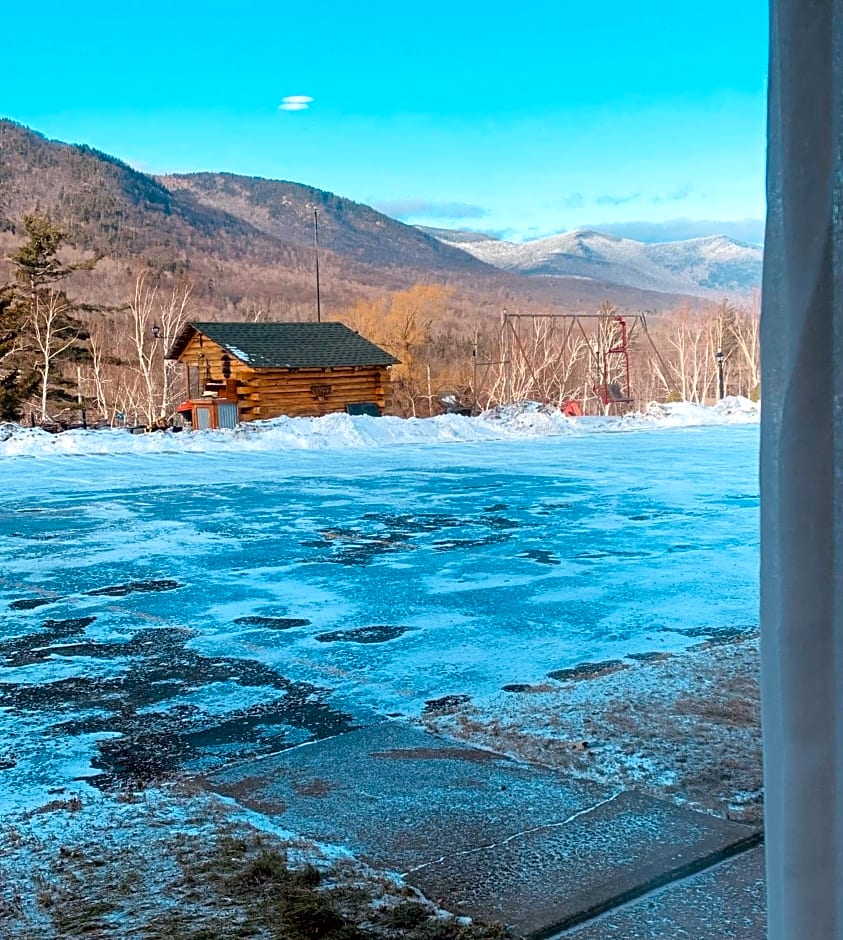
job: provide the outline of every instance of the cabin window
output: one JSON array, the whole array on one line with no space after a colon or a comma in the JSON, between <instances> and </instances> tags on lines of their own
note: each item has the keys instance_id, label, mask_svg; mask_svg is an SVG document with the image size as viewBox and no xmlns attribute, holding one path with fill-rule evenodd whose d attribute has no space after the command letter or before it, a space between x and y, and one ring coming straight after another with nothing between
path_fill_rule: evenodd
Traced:
<instances>
[{"instance_id":1,"label":"cabin window","mask_svg":"<svg viewBox=\"0 0 843 940\"><path fill-rule=\"evenodd\" d=\"M223 377L227 379L231 377L231 358L225 353L221 358L221 368Z\"/></svg>"}]
</instances>

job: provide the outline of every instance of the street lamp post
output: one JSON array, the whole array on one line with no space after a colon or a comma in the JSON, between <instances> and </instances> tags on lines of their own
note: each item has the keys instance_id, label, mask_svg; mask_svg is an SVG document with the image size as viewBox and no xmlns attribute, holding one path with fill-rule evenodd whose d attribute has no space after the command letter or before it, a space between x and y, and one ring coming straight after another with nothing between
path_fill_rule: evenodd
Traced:
<instances>
[{"instance_id":1,"label":"street lamp post","mask_svg":"<svg viewBox=\"0 0 843 940\"><path fill-rule=\"evenodd\" d=\"M319 265L318 223L318 214L316 209L314 209L314 237L315 259L316 289L317 323L321 323L321 305L320 288Z\"/></svg>"},{"instance_id":2,"label":"street lamp post","mask_svg":"<svg viewBox=\"0 0 843 940\"><path fill-rule=\"evenodd\" d=\"M718 382L719 400L721 400L725 397L724 376L724 361L725 357L722 350L718 349L715 355L718 371Z\"/></svg>"},{"instance_id":3,"label":"street lamp post","mask_svg":"<svg viewBox=\"0 0 843 940\"><path fill-rule=\"evenodd\" d=\"M169 388L166 355L166 344L168 337L163 334L160 326L154 322L151 327L151 334L156 345L159 339L164 340L164 344L162 347L162 369L161 373L163 386L162 391L161 404L159 420L165 419L166 413L166 408L169 392Z\"/></svg>"}]
</instances>

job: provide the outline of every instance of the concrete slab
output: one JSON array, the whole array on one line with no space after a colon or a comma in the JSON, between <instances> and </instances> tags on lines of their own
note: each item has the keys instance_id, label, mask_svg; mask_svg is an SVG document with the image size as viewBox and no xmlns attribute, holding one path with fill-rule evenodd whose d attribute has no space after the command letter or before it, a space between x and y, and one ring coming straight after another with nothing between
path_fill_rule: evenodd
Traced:
<instances>
[{"instance_id":1,"label":"concrete slab","mask_svg":"<svg viewBox=\"0 0 843 940\"><path fill-rule=\"evenodd\" d=\"M756 835L744 828L630 791L625 791L568 820L534 829L460 856L449 855L411 872L407 880L454 912L505 922L519 934L531 938L545 937L721 859L755 841ZM720 935L700 933L698 937Z\"/></svg>"},{"instance_id":2,"label":"concrete slab","mask_svg":"<svg viewBox=\"0 0 843 940\"><path fill-rule=\"evenodd\" d=\"M484 750L472 748L425 733L404 723L388 721L256 760L238 763L208 778L210 788L277 818L281 824L310 838L344 844L365 859L403 873L439 857L444 852L466 851L534 827L556 823L613 795L601 786L576 782Z\"/></svg>"},{"instance_id":3,"label":"concrete slab","mask_svg":"<svg viewBox=\"0 0 843 940\"><path fill-rule=\"evenodd\" d=\"M697 940L716 937L720 940L766 940L764 848L760 846L679 882L675 882L655 892L603 915L595 920L565 932L564 940L675 940Z\"/></svg>"},{"instance_id":4,"label":"concrete slab","mask_svg":"<svg viewBox=\"0 0 843 940\"><path fill-rule=\"evenodd\" d=\"M343 844L375 866L399 872L431 898L458 913L506 923L523 936L544 937L674 878L720 859L757 837L748 828L694 812L629 791L614 791L440 738L401 723L385 722L269 757L232 766L208 779L208 786L276 819L279 824L312 839Z\"/></svg>"}]
</instances>

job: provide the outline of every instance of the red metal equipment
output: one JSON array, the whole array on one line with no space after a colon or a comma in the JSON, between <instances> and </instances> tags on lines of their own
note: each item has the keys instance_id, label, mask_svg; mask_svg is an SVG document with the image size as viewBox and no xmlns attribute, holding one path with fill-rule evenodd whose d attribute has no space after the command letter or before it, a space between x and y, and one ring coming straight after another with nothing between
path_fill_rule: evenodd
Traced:
<instances>
[{"instance_id":1,"label":"red metal equipment","mask_svg":"<svg viewBox=\"0 0 843 940\"><path fill-rule=\"evenodd\" d=\"M614 315L606 319L609 324L617 324L618 339L607 349L599 350L598 355L602 381L593 387L604 406L614 404L628 404L632 402L630 383L630 370L627 323L622 316ZM617 371L613 364L617 362L620 357L623 384L615 376Z\"/></svg>"}]
</instances>

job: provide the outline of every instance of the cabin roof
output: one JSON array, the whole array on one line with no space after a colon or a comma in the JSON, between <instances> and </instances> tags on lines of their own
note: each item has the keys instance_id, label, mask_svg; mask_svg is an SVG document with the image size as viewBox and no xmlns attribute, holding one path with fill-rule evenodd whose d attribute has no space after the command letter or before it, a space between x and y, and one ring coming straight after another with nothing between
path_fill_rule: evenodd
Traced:
<instances>
[{"instance_id":1,"label":"cabin roof","mask_svg":"<svg viewBox=\"0 0 843 940\"><path fill-rule=\"evenodd\" d=\"M169 359L178 359L197 332L222 347L233 357L254 368L327 368L365 366L388 366L400 362L396 358L340 322L262 322L256 323L234 322L200 322L190 321L179 333L165 357Z\"/></svg>"}]
</instances>

